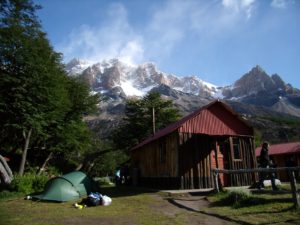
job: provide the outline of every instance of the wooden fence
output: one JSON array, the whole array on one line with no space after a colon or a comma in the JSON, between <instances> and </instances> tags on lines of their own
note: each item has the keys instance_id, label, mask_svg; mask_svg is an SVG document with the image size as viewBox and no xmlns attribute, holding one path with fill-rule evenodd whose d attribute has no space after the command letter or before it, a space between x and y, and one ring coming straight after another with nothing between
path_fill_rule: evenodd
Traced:
<instances>
[{"instance_id":1,"label":"wooden fence","mask_svg":"<svg viewBox=\"0 0 300 225\"><path fill-rule=\"evenodd\" d=\"M261 168L247 169L231 170L221 169L215 168L217 169L212 169L214 175L215 187L216 191L218 192L220 191L219 176L220 173L229 174L234 174L253 173L257 172L260 173L275 173L281 170L288 171L290 175L290 182L292 194L293 201L295 206L300 207L300 196L298 192L297 194L297 185L295 175L295 171L300 171L300 167L279 167L277 168Z\"/></svg>"}]
</instances>

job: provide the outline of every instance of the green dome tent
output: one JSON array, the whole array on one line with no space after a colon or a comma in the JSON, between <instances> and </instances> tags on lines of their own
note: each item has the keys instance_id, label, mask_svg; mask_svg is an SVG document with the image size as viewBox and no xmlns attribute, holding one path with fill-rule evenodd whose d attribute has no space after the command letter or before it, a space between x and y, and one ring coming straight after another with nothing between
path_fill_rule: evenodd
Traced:
<instances>
[{"instance_id":1,"label":"green dome tent","mask_svg":"<svg viewBox=\"0 0 300 225\"><path fill-rule=\"evenodd\" d=\"M32 196L32 198L42 200L56 201L61 202L79 199L80 198L85 197L92 192L98 191L98 187L95 181L88 177L85 173L79 171L75 171L64 175L60 177L56 177L48 181L45 186L44 192L39 195Z\"/></svg>"}]
</instances>

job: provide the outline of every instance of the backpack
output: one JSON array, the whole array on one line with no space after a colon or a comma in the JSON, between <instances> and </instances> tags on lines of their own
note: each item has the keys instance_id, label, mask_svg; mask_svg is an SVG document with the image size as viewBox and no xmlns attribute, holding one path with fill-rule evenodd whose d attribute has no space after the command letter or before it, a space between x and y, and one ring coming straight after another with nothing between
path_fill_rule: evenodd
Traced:
<instances>
[{"instance_id":1,"label":"backpack","mask_svg":"<svg viewBox=\"0 0 300 225\"><path fill-rule=\"evenodd\" d=\"M102 199L102 195L98 193L93 193L89 194L89 195L86 200L86 204L89 206L97 206L101 204Z\"/></svg>"}]
</instances>

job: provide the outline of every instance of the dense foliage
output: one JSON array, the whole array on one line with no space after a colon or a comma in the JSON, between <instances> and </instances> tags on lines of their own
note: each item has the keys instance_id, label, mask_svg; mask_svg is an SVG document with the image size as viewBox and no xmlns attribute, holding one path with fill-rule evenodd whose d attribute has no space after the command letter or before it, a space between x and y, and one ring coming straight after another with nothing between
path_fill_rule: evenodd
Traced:
<instances>
[{"instance_id":1,"label":"dense foliage","mask_svg":"<svg viewBox=\"0 0 300 225\"><path fill-rule=\"evenodd\" d=\"M151 92L141 99L132 99L127 101L126 106L125 113L125 117L121 126L116 129L113 135L113 139L118 149L122 149L127 151L143 140L151 135L156 131L163 128L172 123L178 120L180 116L178 109L174 108L172 101L162 99L159 93Z\"/></svg>"},{"instance_id":2,"label":"dense foliage","mask_svg":"<svg viewBox=\"0 0 300 225\"><path fill-rule=\"evenodd\" d=\"M51 157L57 153L69 160L76 160L85 151L91 147L91 135L86 125L82 120L83 115L91 112L96 109L96 105L99 100L99 96L91 96L88 85L78 79L67 76L61 61L61 55L53 50L36 16L36 10L40 8L29 0L0 0L0 119L0 147L10 153L22 152L18 174L23 175L28 151L38 150L44 152L44 159Z\"/></svg>"},{"instance_id":3,"label":"dense foliage","mask_svg":"<svg viewBox=\"0 0 300 225\"><path fill-rule=\"evenodd\" d=\"M44 190L45 185L49 178L47 176L43 175L37 176L36 174L30 173L26 173L22 176L19 176L17 175L12 182L11 186L11 190L14 191L25 194L29 194L36 193L40 192Z\"/></svg>"},{"instance_id":4,"label":"dense foliage","mask_svg":"<svg viewBox=\"0 0 300 225\"><path fill-rule=\"evenodd\" d=\"M250 123L255 129L255 143L257 147L261 145L263 141L267 141L273 144L283 143L290 142L295 142L300 140L300 122L299 118L291 117L276 117L272 116L266 117L259 117L258 116L250 118Z\"/></svg>"}]
</instances>

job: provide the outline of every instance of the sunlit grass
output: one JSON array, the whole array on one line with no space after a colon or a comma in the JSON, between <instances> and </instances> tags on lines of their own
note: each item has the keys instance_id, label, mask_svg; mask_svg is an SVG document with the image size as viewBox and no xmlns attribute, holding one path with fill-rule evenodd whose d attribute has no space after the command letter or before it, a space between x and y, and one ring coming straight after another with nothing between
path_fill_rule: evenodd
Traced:
<instances>
[{"instance_id":1,"label":"sunlit grass","mask_svg":"<svg viewBox=\"0 0 300 225\"><path fill-rule=\"evenodd\" d=\"M230 204L227 199L227 205L226 200L229 195L229 191L223 192L209 196L208 199L212 203L212 207L204 210L207 212L212 212L221 216L228 219L242 223L249 224L269 224L276 223L278 224L293 223L297 224L300 220L300 212L299 208L295 208L292 198L291 193L285 192L273 192L269 190L264 191L254 192L254 194L251 194L239 202Z\"/></svg>"},{"instance_id":2,"label":"sunlit grass","mask_svg":"<svg viewBox=\"0 0 300 225\"><path fill-rule=\"evenodd\" d=\"M41 202L36 202L28 200L24 200L24 196L10 194L6 193L6 197L0 200L0 225L32 225L89 224L120 224L167 225L171 224L180 225L187 224L188 219L191 215L191 212L181 210L177 212L165 213L166 202L162 199L179 197L156 192L152 190L126 187L106 187L101 189L101 193L112 197L112 204L109 206L88 207L81 210L77 209L72 206L74 202L57 203ZM207 214L242 224L297 224L300 220L300 210L293 208L293 202L290 192L273 192L267 189L259 192L257 191L249 195L239 194L236 196L244 196L242 202L237 200L237 204L232 204L232 195L229 202L224 200L229 193L223 192L208 196L208 199L211 203L210 207L203 207L197 212L192 212L193 216L197 216L201 217L201 214Z\"/></svg>"},{"instance_id":3,"label":"sunlit grass","mask_svg":"<svg viewBox=\"0 0 300 225\"><path fill-rule=\"evenodd\" d=\"M113 188L103 188L103 194L105 194L112 197L112 205L106 206L88 207L80 210L73 207L74 202L56 203L26 200L22 197L9 199L2 199L0 202L0 211L1 225L15 225L19 224L26 225L48 225L53 224L57 225L62 224L82 224L91 223L100 224L101 220L105 224L143 224L147 225L164 224L172 224L179 225L184 224L185 215L173 216L166 215L152 206L151 205L155 200L153 197L153 193L141 189L121 188L111 187ZM159 202L157 206L159 210Z\"/></svg>"}]
</instances>

